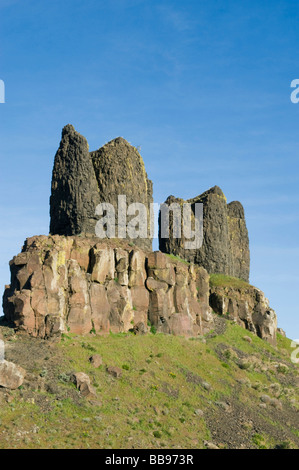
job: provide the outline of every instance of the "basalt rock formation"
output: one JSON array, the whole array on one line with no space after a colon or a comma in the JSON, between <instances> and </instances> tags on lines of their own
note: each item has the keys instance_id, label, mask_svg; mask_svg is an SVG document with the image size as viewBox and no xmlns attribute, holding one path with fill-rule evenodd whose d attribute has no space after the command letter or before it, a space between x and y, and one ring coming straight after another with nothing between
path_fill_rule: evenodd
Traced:
<instances>
[{"instance_id":1,"label":"basalt rock formation","mask_svg":"<svg viewBox=\"0 0 299 470\"><path fill-rule=\"evenodd\" d=\"M195 203L203 203L203 242L201 247L196 249L185 249L186 238L182 229L182 238L174 238L172 229L173 223L173 215L171 211L169 215L170 225L169 238L163 238L160 229L159 234L159 247L162 252L174 254L186 260L203 266L210 273L219 273L228 275L248 281L250 264L249 241L243 207L240 202L236 201L227 204L226 199L221 189L217 185L202 194L192 199L185 201L170 195L164 203L169 206L174 203L178 204L182 207L185 202L190 204L194 215Z\"/></svg>"},{"instance_id":2,"label":"basalt rock formation","mask_svg":"<svg viewBox=\"0 0 299 470\"><path fill-rule=\"evenodd\" d=\"M87 140L82 136L76 132L73 126L67 124L62 131L62 137L59 148L55 156L52 178L51 194L50 201L50 234L69 235L83 233L94 233L96 223L95 208L100 202L100 197L94 169L89 153Z\"/></svg>"},{"instance_id":3,"label":"basalt rock formation","mask_svg":"<svg viewBox=\"0 0 299 470\"><path fill-rule=\"evenodd\" d=\"M187 201L170 196L165 204L178 203L180 213L185 202L191 206L191 222L194 221L196 203L203 203L203 243L200 248L186 249L184 230L181 238L174 238L172 230L174 222L171 210L169 216L169 238L161 237L161 216L159 237L160 251L152 252L151 225L152 182L148 179L142 159L136 148L122 138L116 138L95 152L89 152L87 141L70 124L62 130L62 138L54 162L50 203L50 235L27 238L21 253L10 262L11 282L5 289L3 297L3 309L6 319L17 328L35 337L52 338L68 331L79 334L133 331L137 334L145 334L152 326L159 332L195 337L206 333L214 328L215 314L225 315L275 345L277 327L276 316L261 291L248 284L250 259L248 234L242 205L237 200L227 204L225 196L219 187L215 186L201 195ZM115 237L103 240L95 235L99 212L96 208L104 202L115 209ZM240 289L232 286L213 286L209 273L222 273L245 281ZM141 223L134 211L141 209L146 236L132 239L129 229ZM122 196L123 212L119 211L120 196Z\"/></svg>"},{"instance_id":4,"label":"basalt rock formation","mask_svg":"<svg viewBox=\"0 0 299 470\"><path fill-rule=\"evenodd\" d=\"M204 268L174 260L161 252L145 253L137 247L133 248L126 244L102 242L95 238L70 237L56 236L38 236L27 239L22 251L10 261L11 275L11 284L6 287L3 300L3 307L6 319L22 330L35 337L48 338L68 331L79 334L86 334L93 330L97 333L122 332L130 330L137 326L137 330L147 331L149 322L160 332L189 336L195 336L206 333L213 327L213 317L209 304L209 277Z\"/></svg>"},{"instance_id":5,"label":"basalt rock formation","mask_svg":"<svg viewBox=\"0 0 299 470\"><path fill-rule=\"evenodd\" d=\"M135 238L134 243L145 250L152 250L152 240L150 236L150 205L153 201L153 190L152 183L147 176L143 160L136 148L131 145L124 139L120 137L113 140L95 152L89 152L87 140L77 132L72 125L68 125L63 128L61 142L55 157L52 178L52 184L50 202L50 233L54 235L75 235L82 234L86 236L95 236L95 230L98 219L96 215L96 207L101 203L111 203L115 211L116 221L116 237L129 239L127 227L134 217L126 212L131 203L142 203L146 210L145 219L146 238ZM126 198L123 214L127 215L124 224L124 234L118 234L118 196L125 196Z\"/></svg>"},{"instance_id":6,"label":"basalt rock formation","mask_svg":"<svg viewBox=\"0 0 299 470\"><path fill-rule=\"evenodd\" d=\"M94 167L99 189L99 193L101 202L108 202L118 209L118 196L126 196L126 208L133 204L142 204L146 210L146 214L144 214L145 231L146 237L142 238L136 238L136 244L144 250L152 250L152 240L150 236L150 206L153 201L153 187L152 182L148 179L143 160L136 148L132 146L124 139L120 137L111 141L98 150L90 153ZM127 232L128 225L133 218L133 215L127 214L124 230ZM119 228L118 212L116 210L116 227ZM120 237L119 232L116 236Z\"/></svg>"},{"instance_id":7,"label":"basalt rock formation","mask_svg":"<svg viewBox=\"0 0 299 470\"><path fill-rule=\"evenodd\" d=\"M214 316L212 311L220 315L225 315L274 345L276 338L276 314L269 306L262 292L246 283L241 289L222 287L210 287L210 277L203 267L191 263L187 263L158 251L146 253L137 247L132 248L125 242L103 241L90 237L86 238L78 236L68 237L56 236L38 236L27 239L21 253L14 257L10 263L11 275L11 284L6 287L3 299L3 309L7 320L13 323L18 330L22 330L35 337L48 338L57 336L68 331L78 334L85 334L93 331L98 334L125 332L130 330L142 332L148 331L150 325L155 327L158 332L194 337L206 333L214 327Z\"/></svg>"},{"instance_id":8,"label":"basalt rock formation","mask_svg":"<svg viewBox=\"0 0 299 470\"><path fill-rule=\"evenodd\" d=\"M248 284L241 287L217 286L212 286L210 290L210 305L214 312L236 322L240 325L262 338L267 339L268 342L274 345L276 344L277 320L276 313L269 305L269 301L261 290Z\"/></svg>"},{"instance_id":9,"label":"basalt rock formation","mask_svg":"<svg viewBox=\"0 0 299 470\"><path fill-rule=\"evenodd\" d=\"M243 205L238 201L232 201L227 206L227 216L229 240L230 265L229 274L232 276L248 281L250 272L250 259L249 240Z\"/></svg>"}]
</instances>

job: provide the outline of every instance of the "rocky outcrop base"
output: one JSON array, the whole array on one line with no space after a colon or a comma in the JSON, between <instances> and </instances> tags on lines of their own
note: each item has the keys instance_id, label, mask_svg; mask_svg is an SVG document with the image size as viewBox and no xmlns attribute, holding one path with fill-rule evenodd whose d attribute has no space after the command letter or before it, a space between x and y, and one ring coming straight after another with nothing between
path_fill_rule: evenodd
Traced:
<instances>
[{"instance_id":1,"label":"rocky outcrop base","mask_svg":"<svg viewBox=\"0 0 299 470\"><path fill-rule=\"evenodd\" d=\"M261 338L274 345L276 344L277 320L275 311L269 307L269 301L261 290L248 284L246 287L235 288L224 286L211 287L210 300L210 305L214 312L220 315L224 315L228 319L233 320L237 323L255 334Z\"/></svg>"},{"instance_id":2,"label":"rocky outcrop base","mask_svg":"<svg viewBox=\"0 0 299 470\"><path fill-rule=\"evenodd\" d=\"M38 236L27 239L21 253L14 257L10 263L11 275L11 284L5 288L3 299L3 307L6 319L17 328L35 337L52 338L68 332L84 335L91 332L102 334L132 331L136 334L143 334L153 327L157 332L192 337L204 334L215 328L215 316L212 312L234 321L272 344L276 342L277 321L275 312L270 307L262 291L242 281L237 285L210 286L210 276L203 267L182 261L174 256L158 252L146 252L118 240L103 242L96 238L56 236Z\"/></svg>"},{"instance_id":3,"label":"rocky outcrop base","mask_svg":"<svg viewBox=\"0 0 299 470\"><path fill-rule=\"evenodd\" d=\"M119 242L104 243L94 238L56 236L38 236L27 239L22 252L10 261L11 277L11 284L6 287L3 299L3 307L6 319L14 324L16 328L36 337L49 338L68 331L79 334L85 334L92 331L97 333L126 332L138 325L138 330L147 330L151 324L160 332L188 336L195 336L206 333L213 327L213 318L209 304L209 277L205 269L177 261L160 252L147 253Z\"/></svg>"}]
</instances>

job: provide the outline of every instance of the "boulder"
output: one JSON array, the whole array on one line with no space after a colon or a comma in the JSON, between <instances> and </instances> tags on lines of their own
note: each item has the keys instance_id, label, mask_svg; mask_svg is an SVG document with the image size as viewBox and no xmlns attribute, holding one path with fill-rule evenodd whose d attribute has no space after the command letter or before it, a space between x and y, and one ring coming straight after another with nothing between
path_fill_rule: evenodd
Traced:
<instances>
[{"instance_id":1,"label":"boulder","mask_svg":"<svg viewBox=\"0 0 299 470\"><path fill-rule=\"evenodd\" d=\"M122 375L122 369L121 369L118 367L112 366L110 366L106 368L108 373L109 374L115 378L120 378Z\"/></svg>"},{"instance_id":2,"label":"boulder","mask_svg":"<svg viewBox=\"0 0 299 470\"><path fill-rule=\"evenodd\" d=\"M95 389L91 384L91 382L90 377L86 374L82 372L78 372L73 374L73 380L77 388L82 396L89 399L93 399L96 398L96 393Z\"/></svg>"},{"instance_id":3,"label":"boulder","mask_svg":"<svg viewBox=\"0 0 299 470\"><path fill-rule=\"evenodd\" d=\"M103 363L102 357L98 354L94 354L89 358L89 362L96 368L100 367Z\"/></svg>"},{"instance_id":4,"label":"boulder","mask_svg":"<svg viewBox=\"0 0 299 470\"><path fill-rule=\"evenodd\" d=\"M24 380L26 372L23 368L11 362L4 360L0 361L0 386L6 388L14 390L21 386Z\"/></svg>"}]
</instances>

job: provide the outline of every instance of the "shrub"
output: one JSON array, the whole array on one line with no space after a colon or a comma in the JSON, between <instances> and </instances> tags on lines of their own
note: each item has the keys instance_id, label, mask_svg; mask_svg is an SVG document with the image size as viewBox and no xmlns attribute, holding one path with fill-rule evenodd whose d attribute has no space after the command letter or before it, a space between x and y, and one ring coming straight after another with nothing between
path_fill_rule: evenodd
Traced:
<instances>
[{"instance_id":1,"label":"shrub","mask_svg":"<svg viewBox=\"0 0 299 470\"><path fill-rule=\"evenodd\" d=\"M60 373L62 374L59 374L58 378L60 382L66 383L70 381L70 376L64 373Z\"/></svg>"},{"instance_id":2,"label":"shrub","mask_svg":"<svg viewBox=\"0 0 299 470\"><path fill-rule=\"evenodd\" d=\"M157 332L157 328L153 325L151 325L150 331L152 334L156 334Z\"/></svg>"},{"instance_id":3,"label":"shrub","mask_svg":"<svg viewBox=\"0 0 299 470\"><path fill-rule=\"evenodd\" d=\"M221 362L221 366L225 368L230 368L229 364L225 363L226 362Z\"/></svg>"}]
</instances>

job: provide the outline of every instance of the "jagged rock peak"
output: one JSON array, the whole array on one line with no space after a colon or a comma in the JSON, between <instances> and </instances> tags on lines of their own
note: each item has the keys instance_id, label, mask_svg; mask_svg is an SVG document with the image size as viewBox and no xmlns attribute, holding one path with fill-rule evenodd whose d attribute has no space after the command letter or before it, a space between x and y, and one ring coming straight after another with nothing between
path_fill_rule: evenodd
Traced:
<instances>
[{"instance_id":1,"label":"jagged rock peak","mask_svg":"<svg viewBox=\"0 0 299 470\"><path fill-rule=\"evenodd\" d=\"M245 215L243 205L238 201L231 201L227 206L228 212L228 216L234 218L245 219Z\"/></svg>"},{"instance_id":2,"label":"jagged rock peak","mask_svg":"<svg viewBox=\"0 0 299 470\"><path fill-rule=\"evenodd\" d=\"M150 205L153 201L153 191L152 182L148 179L143 160L137 149L122 137L115 138L96 151L89 152L87 139L79 134L71 124L67 124L63 129L60 145L55 157L52 179L52 183L50 203L50 233L62 235L95 234L97 221L95 211L97 205L103 202L112 204L116 213L116 239L118 235L118 196L126 196L127 207L133 203L141 203L145 206L147 213L146 221L147 231L147 238L142 235L134 241L137 245L146 250L152 250L152 240L150 236ZM127 220L128 224L133 216L129 216Z\"/></svg>"},{"instance_id":3,"label":"jagged rock peak","mask_svg":"<svg viewBox=\"0 0 299 470\"><path fill-rule=\"evenodd\" d=\"M50 204L50 234L69 235L84 233L94 233L94 228L96 223L95 214L95 208L100 203L98 187L92 162L89 152L87 140L75 130L73 126L69 124L63 128L61 141L55 157L52 178Z\"/></svg>"},{"instance_id":4,"label":"jagged rock peak","mask_svg":"<svg viewBox=\"0 0 299 470\"><path fill-rule=\"evenodd\" d=\"M211 195L216 195L221 197L225 199L226 201L226 198L222 190L219 186L216 185L207 190L203 193L199 195L194 198L188 200L188 202L194 202L205 199Z\"/></svg>"},{"instance_id":5,"label":"jagged rock peak","mask_svg":"<svg viewBox=\"0 0 299 470\"><path fill-rule=\"evenodd\" d=\"M203 193L202 196L205 194L209 193L214 194L216 194L220 196L224 196L224 194L222 190L219 186L216 185L212 187Z\"/></svg>"},{"instance_id":6,"label":"jagged rock peak","mask_svg":"<svg viewBox=\"0 0 299 470\"><path fill-rule=\"evenodd\" d=\"M64 126L62 130L62 137L63 137L67 134L72 134L77 133L73 125L69 124L68 124Z\"/></svg>"},{"instance_id":7,"label":"jagged rock peak","mask_svg":"<svg viewBox=\"0 0 299 470\"><path fill-rule=\"evenodd\" d=\"M110 146L117 145L125 145L131 147L133 147L127 140L120 136L113 139L106 144L104 145L112 145Z\"/></svg>"},{"instance_id":8,"label":"jagged rock peak","mask_svg":"<svg viewBox=\"0 0 299 470\"><path fill-rule=\"evenodd\" d=\"M145 206L147 213L147 220L146 222L148 238L137 238L134 242L139 246L145 250L152 250L152 240L149 236L150 232L150 204L153 203L153 188L152 181L148 178L143 160L137 149L121 137L117 138L109 142L99 149L90 153L92 160L98 184L100 197L101 201L110 203L116 208L118 205L118 196L126 195L127 206L133 203L141 203ZM118 214L116 212L116 227L118 222L117 219ZM127 217L128 224L132 217Z\"/></svg>"}]
</instances>

